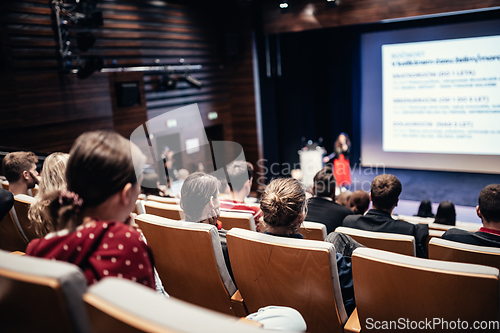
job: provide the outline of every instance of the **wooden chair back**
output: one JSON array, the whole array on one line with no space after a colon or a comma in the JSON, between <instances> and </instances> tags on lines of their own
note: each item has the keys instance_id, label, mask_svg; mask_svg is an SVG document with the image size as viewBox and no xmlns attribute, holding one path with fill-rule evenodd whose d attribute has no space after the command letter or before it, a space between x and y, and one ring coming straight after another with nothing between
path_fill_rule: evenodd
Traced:
<instances>
[{"instance_id":1,"label":"wooden chair back","mask_svg":"<svg viewBox=\"0 0 500 333\"><path fill-rule=\"evenodd\" d=\"M0 250L0 319L2 332L81 332L90 333L90 328L82 300L82 296L88 286L82 271L76 266L65 262L55 261L27 256L14 255Z\"/></svg>"},{"instance_id":2,"label":"wooden chair back","mask_svg":"<svg viewBox=\"0 0 500 333\"><path fill-rule=\"evenodd\" d=\"M322 242L273 236L236 228L234 228L227 233L227 241L229 254L234 277L249 312L254 312L263 306L274 305L292 307L301 313L307 324L308 332L342 332L342 328L347 319L342 300L336 262L336 254L332 244L326 242Z\"/></svg>"},{"instance_id":3,"label":"wooden chair back","mask_svg":"<svg viewBox=\"0 0 500 333\"><path fill-rule=\"evenodd\" d=\"M31 189L32 197L34 197L38 194L39 190L39 188L37 184L35 187Z\"/></svg>"},{"instance_id":4,"label":"wooden chair back","mask_svg":"<svg viewBox=\"0 0 500 333\"><path fill-rule=\"evenodd\" d=\"M3 180L2 183L2 187L3 189L8 191L9 189L9 182L7 180Z\"/></svg>"},{"instance_id":5,"label":"wooden chair back","mask_svg":"<svg viewBox=\"0 0 500 333\"><path fill-rule=\"evenodd\" d=\"M152 290L139 284L123 279L108 277L90 287L84 298L92 327L94 333L122 332L129 333L145 332L174 333L262 333L262 329L240 322L236 318L213 312L173 298L165 298L160 296Z\"/></svg>"},{"instance_id":6,"label":"wooden chair back","mask_svg":"<svg viewBox=\"0 0 500 333\"><path fill-rule=\"evenodd\" d=\"M324 241L327 235L327 230L325 225L321 223L315 222L304 221L300 227L299 233L303 235L304 239L315 240Z\"/></svg>"},{"instance_id":7,"label":"wooden chair back","mask_svg":"<svg viewBox=\"0 0 500 333\"><path fill-rule=\"evenodd\" d=\"M437 318L443 322L468 321L469 325L476 321L499 321L499 270L491 267L459 263L446 262L405 256L390 252L366 248L357 248L353 253L352 260L353 278L356 304L362 331L368 329L370 321L382 321L398 323L399 318L408 318L416 323ZM383 332L400 332L406 330L395 325L387 327ZM452 331L440 325L433 330ZM434 329L426 327L429 331Z\"/></svg>"},{"instance_id":8,"label":"wooden chair back","mask_svg":"<svg viewBox=\"0 0 500 333\"><path fill-rule=\"evenodd\" d=\"M156 215L165 218L175 220L180 220L184 218L184 214L182 210L179 205L174 205L161 203L153 201L146 201L144 204L146 214Z\"/></svg>"},{"instance_id":9,"label":"wooden chair back","mask_svg":"<svg viewBox=\"0 0 500 333\"><path fill-rule=\"evenodd\" d=\"M219 219L222 223L222 227L226 230L230 230L233 228L239 228L249 230L256 231L255 221L252 214L243 212L221 211Z\"/></svg>"},{"instance_id":10,"label":"wooden chair back","mask_svg":"<svg viewBox=\"0 0 500 333\"><path fill-rule=\"evenodd\" d=\"M12 209L4 217L0 222L0 249L11 252L18 251L25 252L28 243L25 237L21 233L20 229L14 219Z\"/></svg>"},{"instance_id":11,"label":"wooden chair back","mask_svg":"<svg viewBox=\"0 0 500 333\"><path fill-rule=\"evenodd\" d=\"M416 251L415 240L413 236L390 233L376 232L344 227L337 227L335 231L348 235L361 244L367 247L412 256L416 256Z\"/></svg>"},{"instance_id":12,"label":"wooden chair back","mask_svg":"<svg viewBox=\"0 0 500 333\"><path fill-rule=\"evenodd\" d=\"M168 294L182 300L220 312L235 315L230 298L236 293L236 289L225 264L219 237L216 227L208 224L175 221L148 214L143 214L136 217L135 221L143 232L146 239L153 252L157 271Z\"/></svg>"},{"instance_id":13,"label":"wooden chair back","mask_svg":"<svg viewBox=\"0 0 500 333\"><path fill-rule=\"evenodd\" d=\"M26 237L29 243L32 239L40 238L40 236L36 234L35 229L28 217L28 211L31 205L34 201L34 198L30 196L22 194L19 194L14 197L14 208L22 231Z\"/></svg>"},{"instance_id":14,"label":"wooden chair back","mask_svg":"<svg viewBox=\"0 0 500 333\"><path fill-rule=\"evenodd\" d=\"M153 195L148 195L147 197L147 201L153 201L168 204L179 205L181 199L169 197L164 197Z\"/></svg>"},{"instance_id":15,"label":"wooden chair back","mask_svg":"<svg viewBox=\"0 0 500 333\"><path fill-rule=\"evenodd\" d=\"M432 238L429 244L429 259L431 259L476 264L494 267L500 269L500 248L478 246L461 243L438 238Z\"/></svg>"}]
</instances>

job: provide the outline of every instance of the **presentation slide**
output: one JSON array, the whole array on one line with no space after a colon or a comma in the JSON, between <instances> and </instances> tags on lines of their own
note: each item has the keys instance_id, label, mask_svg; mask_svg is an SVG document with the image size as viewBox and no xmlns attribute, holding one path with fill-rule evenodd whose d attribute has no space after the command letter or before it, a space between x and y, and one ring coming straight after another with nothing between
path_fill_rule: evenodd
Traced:
<instances>
[{"instance_id":1,"label":"presentation slide","mask_svg":"<svg viewBox=\"0 0 500 333\"><path fill-rule=\"evenodd\" d=\"M485 37L383 45L382 50L383 124L383 150L390 152L420 152L500 155L500 36Z\"/></svg>"},{"instance_id":2,"label":"presentation slide","mask_svg":"<svg viewBox=\"0 0 500 333\"><path fill-rule=\"evenodd\" d=\"M361 165L382 167L493 173L500 174L500 19L491 20L477 21L365 33L361 37L361 112L360 116L361 148Z\"/></svg>"}]
</instances>

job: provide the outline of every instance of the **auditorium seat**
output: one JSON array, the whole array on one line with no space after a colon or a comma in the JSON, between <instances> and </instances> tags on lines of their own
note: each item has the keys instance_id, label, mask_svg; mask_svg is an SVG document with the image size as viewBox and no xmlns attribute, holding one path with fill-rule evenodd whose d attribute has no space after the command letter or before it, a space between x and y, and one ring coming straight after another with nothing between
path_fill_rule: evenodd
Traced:
<instances>
[{"instance_id":1,"label":"auditorium seat","mask_svg":"<svg viewBox=\"0 0 500 333\"><path fill-rule=\"evenodd\" d=\"M3 180L2 183L2 187L3 189L8 191L9 189L9 182L7 180Z\"/></svg>"},{"instance_id":2,"label":"auditorium seat","mask_svg":"<svg viewBox=\"0 0 500 333\"><path fill-rule=\"evenodd\" d=\"M90 327L84 306L82 296L88 287L82 271L75 265L63 262L25 256L15 255L0 250L0 331L5 332L73 332L90 333Z\"/></svg>"},{"instance_id":3,"label":"auditorium seat","mask_svg":"<svg viewBox=\"0 0 500 333\"><path fill-rule=\"evenodd\" d=\"M178 205L180 201L180 199L168 197L164 197L153 195L148 195L147 198L148 201L154 201L162 203Z\"/></svg>"},{"instance_id":4,"label":"auditorium seat","mask_svg":"<svg viewBox=\"0 0 500 333\"><path fill-rule=\"evenodd\" d=\"M429 259L443 260L447 261L477 264L494 267L500 269L500 248L479 246L461 243L438 238L433 238L429 244Z\"/></svg>"},{"instance_id":5,"label":"auditorium seat","mask_svg":"<svg viewBox=\"0 0 500 333\"><path fill-rule=\"evenodd\" d=\"M264 306L275 305L292 307L300 312L306 321L308 332L342 332L342 328L348 318L342 300L336 262L336 252L331 243L274 236L237 228L233 228L227 234L228 249L234 277L249 312L254 312Z\"/></svg>"},{"instance_id":6,"label":"auditorium seat","mask_svg":"<svg viewBox=\"0 0 500 333\"><path fill-rule=\"evenodd\" d=\"M84 298L94 333L123 332L148 332L171 333L257 333L264 331L253 325L247 324L235 318L221 314L172 298L166 298L150 289L139 284L123 279L108 277L89 288Z\"/></svg>"},{"instance_id":7,"label":"auditorium seat","mask_svg":"<svg viewBox=\"0 0 500 333\"><path fill-rule=\"evenodd\" d=\"M15 217L15 212L13 215L13 208L4 217L0 222L0 249L11 252L18 251L25 252L28 243L25 236L21 232L20 227L17 221L17 217Z\"/></svg>"},{"instance_id":8,"label":"auditorium seat","mask_svg":"<svg viewBox=\"0 0 500 333\"><path fill-rule=\"evenodd\" d=\"M247 212L241 212L230 210L220 211L219 221L221 221L223 229L228 230L235 228L239 228L249 230L256 231L255 221L254 220L253 215Z\"/></svg>"},{"instance_id":9,"label":"auditorium seat","mask_svg":"<svg viewBox=\"0 0 500 333\"><path fill-rule=\"evenodd\" d=\"M451 321L457 324L457 320L468 323L470 332L474 321L499 321L499 269L491 267L410 257L390 252L366 248L357 248L352 255L353 278L357 310L351 317L345 331L359 331L354 328L365 330L377 328L384 332L394 332L409 331L421 322L439 320L441 324L433 328L428 326L420 327L424 331L454 331L449 327ZM407 324L407 319L414 323L404 327L398 325ZM358 314L360 318L353 318ZM352 325L355 321L359 325Z\"/></svg>"},{"instance_id":10,"label":"auditorium seat","mask_svg":"<svg viewBox=\"0 0 500 333\"><path fill-rule=\"evenodd\" d=\"M365 246L370 248L384 250L411 256L415 256L416 254L415 240L413 236L390 233L375 232L352 228L342 227L337 227L335 231L351 236L355 240Z\"/></svg>"},{"instance_id":11,"label":"auditorium seat","mask_svg":"<svg viewBox=\"0 0 500 333\"><path fill-rule=\"evenodd\" d=\"M208 224L176 221L147 214L136 216L135 221L143 232L148 244L153 252L157 271L168 294L188 302L230 315L245 316L247 313L239 293L230 276L225 263L218 233L216 227Z\"/></svg>"},{"instance_id":12,"label":"auditorium seat","mask_svg":"<svg viewBox=\"0 0 500 333\"><path fill-rule=\"evenodd\" d=\"M146 214L150 214L170 219L176 220L180 220L184 218L184 214L182 210L179 205L166 204L148 200L144 204Z\"/></svg>"},{"instance_id":13,"label":"auditorium seat","mask_svg":"<svg viewBox=\"0 0 500 333\"><path fill-rule=\"evenodd\" d=\"M146 213L144 204L145 204L144 200L138 200L137 199L135 208L133 212L134 213L138 215Z\"/></svg>"},{"instance_id":14,"label":"auditorium seat","mask_svg":"<svg viewBox=\"0 0 500 333\"><path fill-rule=\"evenodd\" d=\"M34 201L33 197L23 194L19 194L14 197L15 201L14 202L14 209L20 226L22 231L27 238L28 244L32 240L41 237L36 234L35 229L28 217L28 211L31 205Z\"/></svg>"},{"instance_id":15,"label":"auditorium seat","mask_svg":"<svg viewBox=\"0 0 500 333\"><path fill-rule=\"evenodd\" d=\"M304 221L301 225L300 228L299 233L303 235L304 239L315 240L324 241L327 235L327 230L325 225L321 223L315 222Z\"/></svg>"}]
</instances>

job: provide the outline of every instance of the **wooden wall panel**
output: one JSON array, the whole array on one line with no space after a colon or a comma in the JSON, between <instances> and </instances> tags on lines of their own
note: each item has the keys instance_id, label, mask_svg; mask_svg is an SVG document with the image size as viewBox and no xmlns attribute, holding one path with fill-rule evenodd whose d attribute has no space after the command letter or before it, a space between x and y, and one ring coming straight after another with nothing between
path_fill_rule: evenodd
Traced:
<instances>
[{"instance_id":1,"label":"wooden wall panel","mask_svg":"<svg viewBox=\"0 0 500 333\"><path fill-rule=\"evenodd\" d=\"M269 34L291 32L342 26L363 24L379 22L383 20L403 18L417 16L497 7L499 1L491 0L445 0L441 1L425 0L395 0L391 1L379 0L341 0L339 6L332 8L328 8L325 0L295 0L290 2L290 9L284 13L278 6L280 2L272 1L263 1L262 9L264 33Z\"/></svg>"}]
</instances>

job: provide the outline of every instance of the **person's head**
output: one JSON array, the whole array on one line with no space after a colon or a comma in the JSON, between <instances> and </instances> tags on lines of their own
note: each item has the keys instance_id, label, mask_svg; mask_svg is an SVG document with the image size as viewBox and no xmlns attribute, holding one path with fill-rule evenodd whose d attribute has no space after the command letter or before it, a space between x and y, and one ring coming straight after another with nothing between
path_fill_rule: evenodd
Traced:
<instances>
[{"instance_id":1,"label":"person's head","mask_svg":"<svg viewBox=\"0 0 500 333\"><path fill-rule=\"evenodd\" d=\"M227 166L227 171L230 190L234 192L239 192L245 189L245 193L247 196L250 192L252 183L254 169L251 163L239 160L236 160Z\"/></svg>"},{"instance_id":2,"label":"person's head","mask_svg":"<svg viewBox=\"0 0 500 333\"><path fill-rule=\"evenodd\" d=\"M188 178L187 177L189 176L189 171L186 169L180 169L178 172L178 177L176 177L180 180L184 180Z\"/></svg>"},{"instance_id":3,"label":"person's head","mask_svg":"<svg viewBox=\"0 0 500 333\"><path fill-rule=\"evenodd\" d=\"M340 148L344 151L345 151L350 147L351 143L349 137L346 133L342 132L343 133L340 133L336 140L334 144L335 148Z\"/></svg>"},{"instance_id":4,"label":"person's head","mask_svg":"<svg viewBox=\"0 0 500 333\"><path fill-rule=\"evenodd\" d=\"M21 152L13 152L6 155L3 160L2 163L3 174L9 182L10 184L17 183L22 183L26 185L27 189L32 188L38 183L38 174L36 164L38 161L38 157L34 153L30 152Z\"/></svg>"},{"instance_id":5,"label":"person's head","mask_svg":"<svg viewBox=\"0 0 500 333\"><path fill-rule=\"evenodd\" d=\"M376 176L373 180L371 186L370 198L373 203L373 207L377 209L391 211L397 205L402 188L401 183L398 178L393 175L387 174Z\"/></svg>"},{"instance_id":6,"label":"person's head","mask_svg":"<svg viewBox=\"0 0 500 333\"><path fill-rule=\"evenodd\" d=\"M500 184L490 184L482 189L479 195L478 201L479 205L475 208L479 217L483 220L483 225L485 221L488 223L500 223Z\"/></svg>"},{"instance_id":7,"label":"person's head","mask_svg":"<svg viewBox=\"0 0 500 333\"><path fill-rule=\"evenodd\" d=\"M138 181L134 164L141 172L145 162L145 157L136 145L115 132L96 131L84 133L77 138L71 150L66 170L67 190L58 191L53 194L49 210L54 230L68 229L73 230L82 223L83 217L89 214L98 214L90 217L94 217L124 222L128 219L135 206L135 203L140 192L140 180Z\"/></svg>"},{"instance_id":8,"label":"person's head","mask_svg":"<svg viewBox=\"0 0 500 333\"><path fill-rule=\"evenodd\" d=\"M342 192L336 197L336 203L337 203L347 208L350 208L349 201L350 203L350 198L352 194L352 192L348 190L346 190Z\"/></svg>"},{"instance_id":9,"label":"person's head","mask_svg":"<svg viewBox=\"0 0 500 333\"><path fill-rule=\"evenodd\" d=\"M363 214L367 211L370 202L369 195L366 191L360 190L355 190L350 197L349 202L350 209L356 214Z\"/></svg>"},{"instance_id":10,"label":"person's head","mask_svg":"<svg viewBox=\"0 0 500 333\"><path fill-rule=\"evenodd\" d=\"M435 217L434 223L449 225L455 225L456 221L456 216L455 207L453 203L449 201L442 201L438 207Z\"/></svg>"},{"instance_id":11,"label":"person's head","mask_svg":"<svg viewBox=\"0 0 500 333\"><path fill-rule=\"evenodd\" d=\"M39 190L34 199L34 201L31 205L28 212L28 216L33 225L36 232L39 236L43 236L48 233L50 221L42 217L42 212L49 203L47 200L42 200L43 196L48 193L54 192L66 187L66 179L65 175L67 163L68 163L69 155L64 153L56 152L47 157L44 162L39 185Z\"/></svg>"},{"instance_id":12,"label":"person's head","mask_svg":"<svg viewBox=\"0 0 500 333\"><path fill-rule=\"evenodd\" d=\"M263 213L263 225L264 229L277 231L278 229L282 234L296 233L304 219L306 208L306 195L303 187L298 180L291 178L279 178L272 181L266 188L261 197L260 206Z\"/></svg>"},{"instance_id":13,"label":"person's head","mask_svg":"<svg viewBox=\"0 0 500 333\"><path fill-rule=\"evenodd\" d=\"M219 191L220 183L218 179L212 175L207 174L200 172L195 172L188 176L184 182L181 189L181 196L180 205L185 215L185 220L191 222L200 222L213 217L219 214L220 203L219 202Z\"/></svg>"},{"instance_id":14,"label":"person's head","mask_svg":"<svg viewBox=\"0 0 500 333\"><path fill-rule=\"evenodd\" d=\"M316 196L333 198L335 194L336 184L335 176L334 176L332 168L327 166L322 169L314 176L314 180L313 191Z\"/></svg>"},{"instance_id":15,"label":"person's head","mask_svg":"<svg viewBox=\"0 0 500 333\"><path fill-rule=\"evenodd\" d=\"M434 217L434 215L432 212L432 206L430 200L429 200L426 199L421 201L417 214L417 216L422 217Z\"/></svg>"},{"instance_id":16,"label":"person's head","mask_svg":"<svg viewBox=\"0 0 500 333\"><path fill-rule=\"evenodd\" d=\"M143 173L143 179L141 185L141 192L146 195L154 195L158 196L160 195L159 182L159 177L157 173L153 172L149 172L147 173Z\"/></svg>"}]
</instances>

